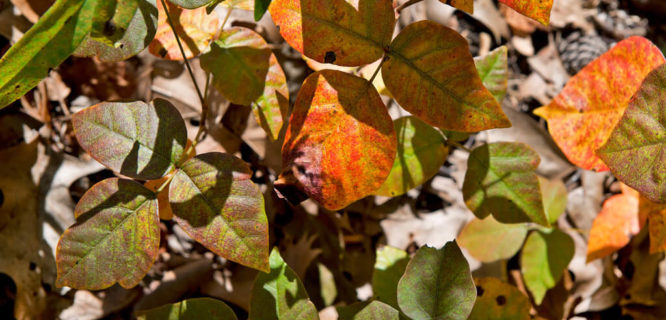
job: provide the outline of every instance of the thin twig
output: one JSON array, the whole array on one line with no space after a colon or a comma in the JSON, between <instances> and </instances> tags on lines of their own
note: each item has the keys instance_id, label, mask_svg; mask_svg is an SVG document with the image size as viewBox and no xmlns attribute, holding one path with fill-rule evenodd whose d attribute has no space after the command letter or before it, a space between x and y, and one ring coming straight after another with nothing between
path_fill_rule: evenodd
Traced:
<instances>
[{"instance_id":1,"label":"thin twig","mask_svg":"<svg viewBox=\"0 0 666 320\"><path fill-rule=\"evenodd\" d=\"M175 175L175 173L172 173L172 174L168 176L167 180L165 180L155 192L156 196L158 194L165 189L167 185L168 185Z\"/></svg>"},{"instance_id":2,"label":"thin twig","mask_svg":"<svg viewBox=\"0 0 666 320\"><path fill-rule=\"evenodd\" d=\"M399 15L401 12L401 11L410 6L419 2L424 1L422 0L409 0L398 7L397 6L396 11Z\"/></svg>"},{"instance_id":3,"label":"thin twig","mask_svg":"<svg viewBox=\"0 0 666 320\"><path fill-rule=\"evenodd\" d=\"M173 32L180 51L191 79L194 85L202 107L202 113L199 130L197 133L196 137L192 144L193 149L198 140L204 129L208 112L208 106L204 97L199 87L195 78L191 67L187 58L180 39L175 26L169 13L165 0L161 0L168 22Z\"/></svg>"},{"instance_id":4,"label":"thin twig","mask_svg":"<svg viewBox=\"0 0 666 320\"><path fill-rule=\"evenodd\" d=\"M230 16L232 11L233 11L233 7L229 7L226 14L224 18L221 26L220 29L223 30Z\"/></svg>"},{"instance_id":5,"label":"thin twig","mask_svg":"<svg viewBox=\"0 0 666 320\"><path fill-rule=\"evenodd\" d=\"M445 139L445 144L467 151L469 153L473 152L472 151L472 150L457 142L451 139Z\"/></svg>"},{"instance_id":6,"label":"thin twig","mask_svg":"<svg viewBox=\"0 0 666 320\"><path fill-rule=\"evenodd\" d=\"M385 55L384 56L379 64L373 74L369 80L370 83L372 83L379 72L382 66L387 59L388 61L388 57L389 56Z\"/></svg>"}]
</instances>

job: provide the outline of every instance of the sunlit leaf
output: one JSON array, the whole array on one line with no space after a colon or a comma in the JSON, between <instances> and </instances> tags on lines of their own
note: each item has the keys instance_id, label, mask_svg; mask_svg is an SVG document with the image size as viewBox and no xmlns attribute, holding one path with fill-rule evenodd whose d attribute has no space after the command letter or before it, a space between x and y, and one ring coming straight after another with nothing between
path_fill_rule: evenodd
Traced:
<instances>
[{"instance_id":1,"label":"sunlit leaf","mask_svg":"<svg viewBox=\"0 0 666 320\"><path fill-rule=\"evenodd\" d=\"M409 261L409 255L403 250L387 246L377 250L376 261L374 266L374 270L372 278L372 285L374 296L377 300L381 301L395 308L399 308L397 301L397 285L405 270Z\"/></svg>"},{"instance_id":2,"label":"sunlit leaf","mask_svg":"<svg viewBox=\"0 0 666 320\"><path fill-rule=\"evenodd\" d=\"M474 13L473 0L438 0L441 2L447 4L464 11L468 13L473 14Z\"/></svg>"},{"instance_id":3,"label":"sunlit leaf","mask_svg":"<svg viewBox=\"0 0 666 320\"><path fill-rule=\"evenodd\" d=\"M382 186L374 193L378 195L391 196L400 195L417 186L422 184L436 174L445 161L448 155L448 147L444 144L444 140L441 133L429 125L415 117L411 116L398 119L394 121L394 127L398 140L397 153L390 174Z\"/></svg>"},{"instance_id":4,"label":"sunlit leaf","mask_svg":"<svg viewBox=\"0 0 666 320\"><path fill-rule=\"evenodd\" d=\"M274 54L271 54L269 61L269 67L267 72L263 94L252 104L252 108L255 118L271 139L277 140L280 132L288 114L289 110L289 91L287 86L286 77L282 68L279 64Z\"/></svg>"},{"instance_id":5,"label":"sunlit leaf","mask_svg":"<svg viewBox=\"0 0 666 320\"><path fill-rule=\"evenodd\" d=\"M303 84L297 97L286 134L282 152L284 170L275 185L281 193L289 188L294 187L308 195L329 210L338 210L357 200L373 193L380 187L390 172L396 155L397 141L392 121L377 91L367 80L338 71L325 70L310 75Z\"/></svg>"},{"instance_id":6,"label":"sunlit leaf","mask_svg":"<svg viewBox=\"0 0 666 320\"><path fill-rule=\"evenodd\" d=\"M474 60L476 68L484 86L490 91L497 101L501 103L506 93L508 85L508 50L506 46L501 46L481 57L475 57Z\"/></svg>"},{"instance_id":7,"label":"sunlit leaf","mask_svg":"<svg viewBox=\"0 0 666 320\"><path fill-rule=\"evenodd\" d=\"M99 290L109 287L116 282L127 289L136 286L153 264L158 254L160 232L157 212L158 204L154 194L137 182L115 178L110 178L97 183L82 196L74 211L77 223L66 230L61 237L56 250L56 261L58 270L56 283L58 287L67 286L78 289Z\"/></svg>"},{"instance_id":8,"label":"sunlit leaf","mask_svg":"<svg viewBox=\"0 0 666 320\"><path fill-rule=\"evenodd\" d=\"M359 302L348 306L336 307L339 316L339 320L399 320L399 311L396 309L380 301L371 301L369 302Z\"/></svg>"},{"instance_id":9,"label":"sunlit leaf","mask_svg":"<svg viewBox=\"0 0 666 320\"><path fill-rule=\"evenodd\" d=\"M655 203L643 197L640 197L639 202L639 219L643 219L647 217L649 224L650 254L666 251L666 204Z\"/></svg>"},{"instance_id":10,"label":"sunlit leaf","mask_svg":"<svg viewBox=\"0 0 666 320\"><path fill-rule=\"evenodd\" d=\"M254 10L255 5L255 1L253 0L222 0L221 1L220 5L224 7L243 10ZM220 1L221 0L216 0L216 1Z\"/></svg>"},{"instance_id":11,"label":"sunlit leaf","mask_svg":"<svg viewBox=\"0 0 666 320\"><path fill-rule=\"evenodd\" d=\"M166 0L169 2L182 8L189 9L193 9L205 6L215 1L216 0ZM157 0L158 3L162 0ZM232 0L228 0L226 1L230 1Z\"/></svg>"},{"instance_id":12,"label":"sunlit leaf","mask_svg":"<svg viewBox=\"0 0 666 320\"><path fill-rule=\"evenodd\" d=\"M86 38L73 54L80 56L97 56L100 60L113 62L125 60L139 53L150 44L156 33L158 14L155 0L119 0L115 1L97 1L101 4L96 10L96 20L100 21L101 34L97 34L94 32Z\"/></svg>"},{"instance_id":13,"label":"sunlit leaf","mask_svg":"<svg viewBox=\"0 0 666 320\"><path fill-rule=\"evenodd\" d=\"M456 242L448 242L442 249L436 249L425 246L420 248L409 263L405 272L398 285L398 302L402 311L408 316L414 319L467 319L473 307L476 296L476 291L468 264Z\"/></svg>"},{"instance_id":14,"label":"sunlit leaf","mask_svg":"<svg viewBox=\"0 0 666 320\"><path fill-rule=\"evenodd\" d=\"M254 19L255 21L259 21L263 16L268 9L271 2L271 0L255 0L254 3Z\"/></svg>"},{"instance_id":15,"label":"sunlit leaf","mask_svg":"<svg viewBox=\"0 0 666 320\"><path fill-rule=\"evenodd\" d=\"M185 124L179 112L167 100L155 99L152 106L141 101L129 102L103 102L85 109L73 115L72 120L73 128L80 145L96 160L113 170L127 176L139 179L157 179L170 172L183 156L187 138Z\"/></svg>"},{"instance_id":16,"label":"sunlit leaf","mask_svg":"<svg viewBox=\"0 0 666 320\"><path fill-rule=\"evenodd\" d=\"M17 43L12 46L0 59L0 110L25 94L47 76L50 69L54 69L72 54L92 28L92 18L95 1L73 0L60 0L55 2L36 24L31 27Z\"/></svg>"},{"instance_id":17,"label":"sunlit leaf","mask_svg":"<svg viewBox=\"0 0 666 320\"><path fill-rule=\"evenodd\" d=\"M520 13L537 21L546 26L548 26L550 18L550 14L553 4L553 0L499 0L500 3L503 3Z\"/></svg>"},{"instance_id":18,"label":"sunlit leaf","mask_svg":"<svg viewBox=\"0 0 666 320\"><path fill-rule=\"evenodd\" d=\"M320 62L333 63L344 66L358 66L371 63L382 57L384 50L390 42L396 20L391 0L358 0L355 7L349 1L341 0L331 0L327 1L313 0L274 0L271 4L269 10L275 23L279 26L281 35L294 49L308 57Z\"/></svg>"},{"instance_id":19,"label":"sunlit leaf","mask_svg":"<svg viewBox=\"0 0 666 320\"><path fill-rule=\"evenodd\" d=\"M227 30L222 31L218 40L213 43L209 52L201 56L201 65L203 69L213 74L213 85L232 103L243 105L249 105L260 97L264 91L265 82L269 66L269 59L272 54L266 43L260 35L249 29L240 27L234 27Z\"/></svg>"},{"instance_id":20,"label":"sunlit leaf","mask_svg":"<svg viewBox=\"0 0 666 320\"><path fill-rule=\"evenodd\" d=\"M666 64L663 65L650 73L632 99L627 109L606 143L596 152L599 156L610 168L613 174L619 179L640 192L651 201L666 203Z\"/></svg>"},{"instance_id":21,"label":"sunlit leaf","mask_svg":"<svg viewBox=\"0 0 666 320\"><path fill-rule=\"evenodd\" d=\"M540 186L545 212L549 222L553 225L565 210L567 203L567 197L568 193L565 184L560 180L550 180L545 178L539 177Z\"/></svg>"},{"instance_id":22,"label":"sunlit leaf","mask_svg":"<svg viewBox=\"0 0 666 320\"><path fill-rule=\"evenodd\" d=\"M482 220L475 219L469 222L462 230L456 239L460 244L460 246L464 248L476 259L482 262L493 262L502 259L508 259L515 255L522 246L529 229L526 223L505 224L497 222L491 215Z\"/></svg>"},{"instance_id":23,"label":"sunlit leaf","mask_svg":"<svg viewBox=\"0 0 666 320\"><path fill-rule=\"evenodd\" d=\"M477 294L477 298L473 309L468 320L493 320L497 319L510 320L530 320L530 302L527 296L526 296L515 287L496 278L488 278L479 278L475 279Z\"/></svg>"},{"instance_id":24,"label":"sunlit leaf","mask_svg":"<svg viewBox=\"0 0 666 320\"><path fill-rule=\"evenodd\" d=\"M622 186L623 193L609 198L603 203L603 207L594 220L589 235L587 253L587 262L605 257L620 249L629 243L631 236L638 234L645 221L639 221L639 196L638 192L626 186Z\"/></svg>"},{"instance_id":25,"label":"sunlit leaf","mask_svg":"<svg viewBox=\"0 0 666 320\"><path fill-rule=\"evenodd\" d=\"M174 215L174 219L188 235L215 253L232 261L263 271L268 271L268 223L264 207L263 196L259 189L250 179L252 171L243 161L231 155L219 153L205 153L197 156L185 162L177 172L170 184L169 199Z\"/></svg>"},{"instance_id":26,"label":"sunlit leaf","mask_svg":"<svg viewBox=\"0 0 666 320\"><path fill-rule=\"evenodd\" d=\"M168 11L175 26L175 30L179 37L185 53L185 58L191 58L198 55L204 51L214 39L218 31L220 22L216 13L207 14L205 7L190 10L181 8L168 2L167 3ZM180 51L173 31L168 22L161 0L157 0L157 7L159 12L158 21L158 25L155 37L148 47L150 53L158 57L170 60L184 60Z\"/></svg>"},{"instance_id":27,"label":"sunlit leaf","mask_svg":"<svg viewBox=\"0 0 666 320\"><path fill-rule=\"evenodd\" d=\"M386 87L401 106L431 125L450 130L469 132L512 126L510 122L491 93L484 87L478 74L466 40L455 31L431 21L424 20L409 25L400 32L390 45L389 58L382 67L382 74Z\"/></svg>"},{"instance_id":28,"label":"sunlit leaf","mask_svg":"<svg viewBox=\"0 0 666 320\"><path fill-rule=\"evenodd\" d=\"M319 319L317 311L314 305L309 299L308 295L302 283L295 273L283 260L277 248L274 248L270 255L270 271L268 274L260 273L255 281L252 291L252 298L250 302L249 318L255 320L273 320L277 319L281 320L302 319L306 320L315 319Z\"/></svg>"},{"instance_id":29,"label":"sunlit leaf","mask_svg":"<svg viewBox=\"0 0 666 320\"><path fill-rule=\"evenodd\" d=\"M659 49L648 40L641 37L632 37L622 41L581 70L577 75L571 78L559 95L547 106L536 109L534 113L546 119L548 123L548 129L556 143L572 163L584 169L602 171L609 169L594 152L604 144L617 124L628 105L631 98L649 72L666 61Z\"/></svg>"},{"instance_id":30,"label":"sunlit leaf","mask_svg":"<svg viewBox=\"0 0 666 320\"><path fill-rule=\"evenodd\" d=\"M467 206L481 220L491 213L497 221L505 223L534 222L546 226L550 226L544 211L539 182L535 171L540 161L539 155L526 144L515 142L500 142L483 145L474 149L470 154L468 161L468 169L466 173L462 192Z\"/></svg>"},{"instance_id":31,"label":"sunlit leaf","mask_svg":"<svg viewBox=\"0 0 666 320\"><path fill-rule=\"evenodd\" d=\"M236 320L237 318L232 309L223 302L219 300L203 297L205 298L194 298L185 300L175 303L143 311L136 312L139 320L188 320L213 319Z\"/></svg>"},{"instance_id":32,"label":"sunlit leaf","mask_svg":"<svg viewBox=\"0 0 666 320\"><path fill-rule=\"evenodd\" d=\"M525 283L538 305L542 302L547 290L554 287L559 280L566 269L574 254L574 243L570 236L558 229L542 230L531 232L521 252L521 269Z\"/></svg>"}]
</instances>

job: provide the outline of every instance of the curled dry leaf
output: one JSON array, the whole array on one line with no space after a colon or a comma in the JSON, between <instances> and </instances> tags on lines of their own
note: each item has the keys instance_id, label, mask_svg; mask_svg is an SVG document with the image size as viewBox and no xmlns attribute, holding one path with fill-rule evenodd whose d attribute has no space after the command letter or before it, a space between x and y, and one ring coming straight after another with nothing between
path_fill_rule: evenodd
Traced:
<instances>
[{"instance_id":1,"label":"curled dry leaf","mask_svg":"<svg viewBox=\"0 0 666 320\"><path fill-rule=\"evenodd\" d=\"M631 98L649 72L666 61L660 50L647 39L640 37L632 37L620 42L614 47L589 64L571 79L560 93L549 105L536 109L534 113L548 120L548 128L556 143L572 163L586 170L605 171L609 169L596 154L596 150L604 144L617 124L628 105Z\"/></svg>"},{"instance_id":2,"label":"curled dry leaf","mask_svg":"<svg viewBox=\"0 0 666 320\"><path fill-rule=\"evenodd\" d=\"M382 185L392 168L397 148L397 141L392 122L387 110L375 88L367 80L338 71L325 70L311 75L305 80L296 100L282 150L284 169L275 185L284 196L293 197L303 192L330 210L338 210L374 192Z\"/></svg>"},{"instance_id":3,"label":"curled dry leaf","mask_svg":"<svg viewBox=\"0 0 666 320\"><path fill-rule=\"evenodd\" d=\"M188 59L198 55L206 49L215 37L218 31L220 22L216 13L206 14L206 8L202 7L190 10L182 8L167 2L168 10L186 55ZM159 13L157 31L155 37L148 47L150 53L156 56L169 60L184 60L179 48L175 36L167 19L166 14L160 0L157 0L157 7Z\"/></svg>"}]
</instances>

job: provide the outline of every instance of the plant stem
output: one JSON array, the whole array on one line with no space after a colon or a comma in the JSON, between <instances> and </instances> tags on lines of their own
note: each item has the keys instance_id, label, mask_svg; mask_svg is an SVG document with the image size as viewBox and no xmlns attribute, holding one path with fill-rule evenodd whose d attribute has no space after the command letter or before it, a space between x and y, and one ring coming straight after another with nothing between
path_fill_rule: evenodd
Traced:
<instances>
[{"instance_id":1,"label":"plant stem","mask_svg":"<svg viewBox=\"0 0 666 320\"><path fill-rule=\"evenodd\" d=\"M176 30L175 24L173 22L168 10L167 5L165 0L161 0L162 5L164 9L168 22L173 32L178 46L185 63L187 69L191 79L195 87L199 99L202 107L202 113L199 130L198 131L195 139L192 144L192 149L196 144L205 127L208 110L208 106L195 78L191 67L185 53L179 36Z\"/></svg>"},{"instance_id":2,"label":"plant stem","mask_svg":"<svg viewBox=\"0 0 666 320\"><path fill-rule=\"evenodd\" d=\"M370 83L372 83L379 72L382 66L387 59L388 61L388 57L389 56L385 55L384 56L371 77L369 80Z\"/></svg>"},{"instance_id":3,"label":"plant stem","mask_svg":"<svg viewBox=\"0 0 666 320\"><path fill-rule=\"evenodd\" d=\"M409 0L398 7L397 6L396 11L399 15L401 12L401 11L410 6L419 2L424 1L422 0Z\"/></svg>"},{"instance_id":4,"label":"plant stem","mask_svg":"<svg viewBox=\"0 0 666 320\"><path fill-rule=\"evenodd\" d=\"M445 144L467 151L469 153L473 152L472 151L472 150L457 142L450 139L445 139Z\"/></svg>"},{"instance_id":5,"label":"plant stem","mask_svg":"<svg viewBox=\"0 0 666 320\"><path fill-rule=\"evenodd\" d=\"M172 172L168 177L167 180L165 180L155 192L156 195L163 191L173 178L175 176L176 172Z\"/></svg>"},{"instance_id":6,"label":"plant stem","mask_svg":"<svg viewBox=\"0 0 666 320\"><path fill-rule=\"evenodd\" d=\"M221 30L225 28L224 27L230 16L233 9L232 7L229 7L225 16L223 20L222 24L220 28Z\"/></svg>"}]
</instances>

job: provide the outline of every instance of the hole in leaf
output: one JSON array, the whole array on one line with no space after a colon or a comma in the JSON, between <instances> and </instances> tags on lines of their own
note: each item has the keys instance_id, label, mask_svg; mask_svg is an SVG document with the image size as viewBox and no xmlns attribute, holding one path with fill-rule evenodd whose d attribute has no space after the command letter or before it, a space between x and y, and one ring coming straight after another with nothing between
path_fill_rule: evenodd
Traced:
<instances>
[{"instance_id":1,"label":"hole in leaf","mask_svg":"<svg viewBox=\"0 0 666 320\"><path fill-rule=\"evenodd\" d=\"M476 286L477 293L477 297L481 297L484 293L484 289L480 286Z\"/></svg>"},{"instance_id":2,"label":"hole in leaf","mask_svg":"<svg viewBox=\"0 0 666 320\"><path fill-rule=\"evenodd\" d=\"M336 59L336 54L332 51L327 51L325 55L324 62L327 63L333 63Z\"/></svg>"},{"instance_id":3,"label":"hole in leaf","mask_svg":"<svg viewBox=\"0 0 666 320\"><path fill-rule=\"evenodd\" d=\"M30 262L29 267L30 270L33 271L36 269L36 264L34 262Z\"/></svg>"},{"instance_id":4,"label":"hole in leaf","mask_svg":"<svg viewBox=\"0 0 666 320\"><path fill-rule=\"evenodd\" d=\"M500 296L497 296L496 301L499 306L505 305L506 303L506 297L502 295L498 295Z\"/></svg>"},{"instance_id":5,"label":"hole in leaf","mask_svg":"<svg viewBox=\"0 0 666 320\"><path fill-rule=\"evenodd\" d=\"M116 28L115 23L112 21L110 20L105 23L103 33L108 36L115 34Z\"/></svg>"},{"instance_id":6,"label":"hole in leaf","mask_svg":"<svg viewBox=\"0 0 666 320\"><path fill-rule=\"evenodd\" d=\"M4 273L0 273L0 314L8 317L8 319L14 319L12 315L14 314L14 306L16 298L17 288L15 283L11 277Z\"/></svg>"},{"instance_id":7,"label":"hole in leaf","mask_svg":"<svg viewBox=\"0 0 666 320\"><path fill-rule=\"evenodd\" d=\"M350 281L352 280L352 277L351 273L347 272L349 271L345 271L344 270L343 275L346 279Z\"/></svg>"},{"instance_id":8,"label":"hole in leaf","mask_svg":"<svg viewBox=\"0 0 666 320\"><path fill-rule=\"evenodd\" d=\"M0 206L1 208L4 202L4 195L1 189L0 190Z\"/></svg>"}]
</instances>

